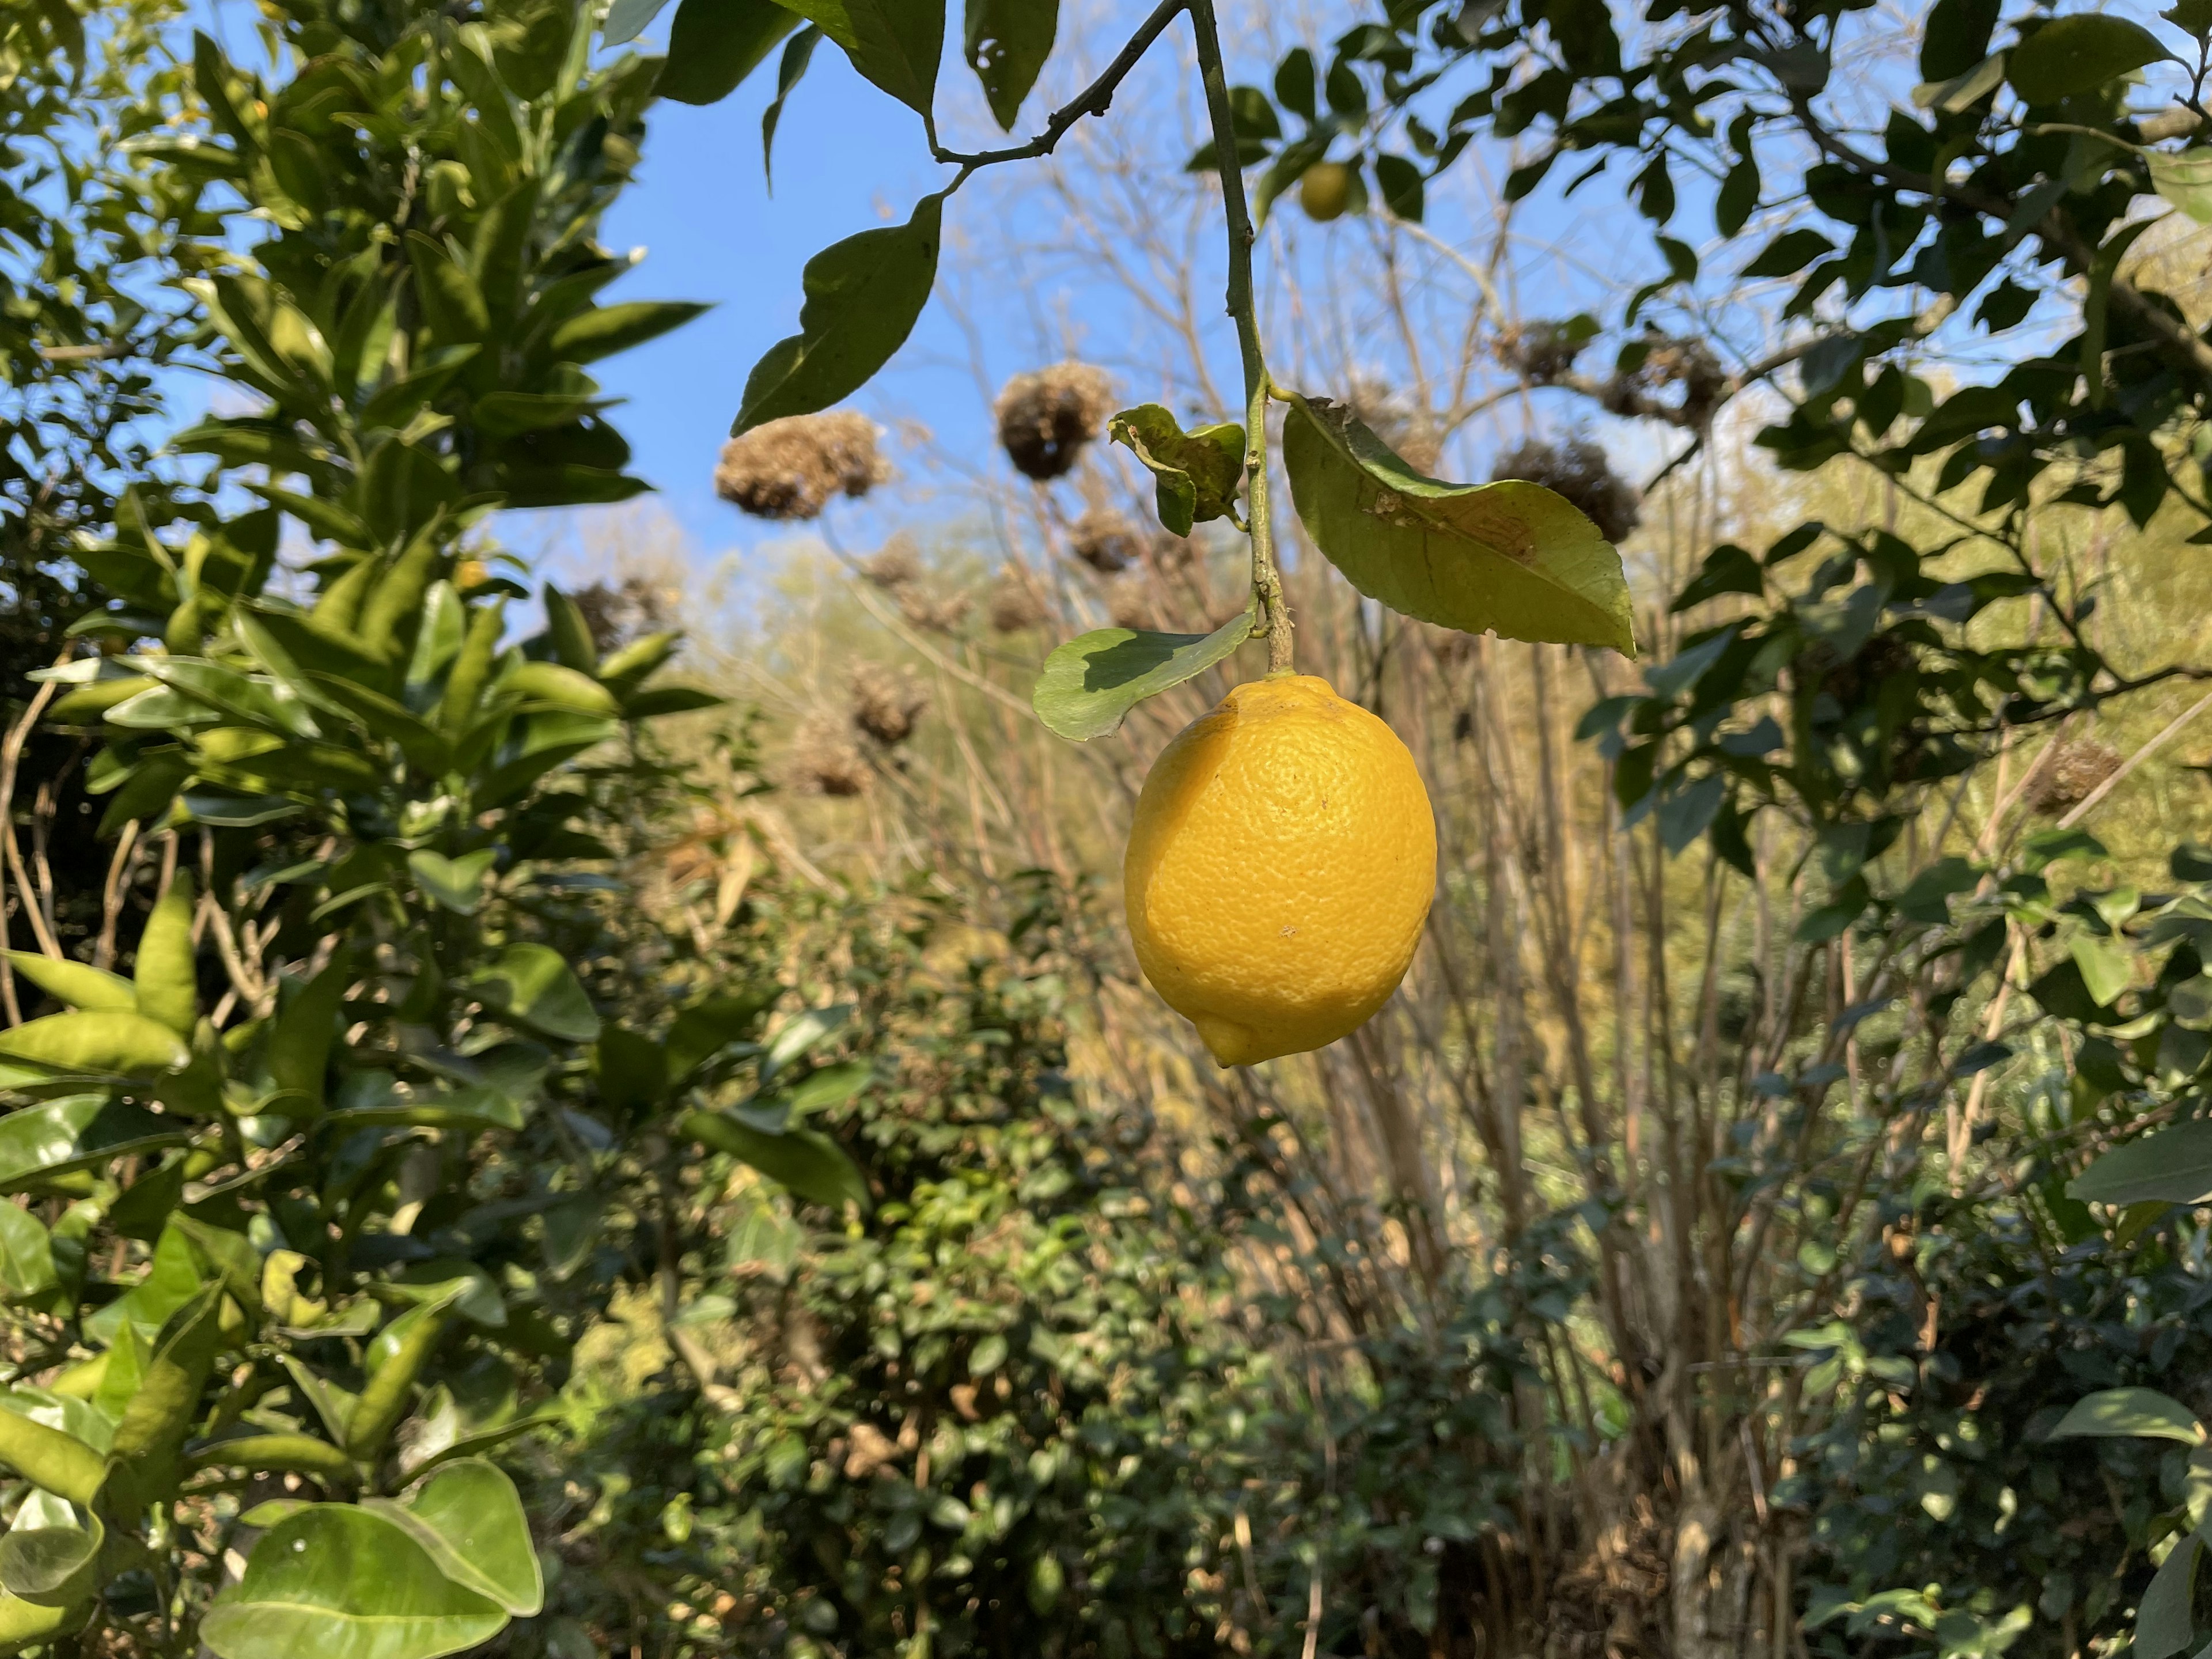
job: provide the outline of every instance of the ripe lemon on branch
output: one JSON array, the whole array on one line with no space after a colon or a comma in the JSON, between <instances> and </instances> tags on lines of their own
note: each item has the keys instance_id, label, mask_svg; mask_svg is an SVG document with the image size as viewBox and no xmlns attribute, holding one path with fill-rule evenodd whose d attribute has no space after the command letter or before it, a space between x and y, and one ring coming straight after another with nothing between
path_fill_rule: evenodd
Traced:
<instances>
[{"instance_id":1,"label":"ripe lemon on branch","mask_svg":"<svg viewBox=\"0 0 2212 1659\"><path fill-rule=\"evenodd\" d=\"M1436 888L1437 845L1431 808L1413 757L1387 724L1314 677L1282 674L1241 685L1170 742L1148 773L1135 809L1124 867L1128 923L1141 969L1164 1000L1192 1021L1220 1065L1244 1065L1321 1047L1352 1032L1382 1006L1406 974Z\"/></svg>"}]
</instances>

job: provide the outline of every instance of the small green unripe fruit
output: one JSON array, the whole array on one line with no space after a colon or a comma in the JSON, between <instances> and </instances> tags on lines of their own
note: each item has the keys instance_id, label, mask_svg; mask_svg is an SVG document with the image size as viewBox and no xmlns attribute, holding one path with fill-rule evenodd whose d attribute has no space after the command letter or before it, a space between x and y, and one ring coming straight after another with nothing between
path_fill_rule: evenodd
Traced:
<instances>
[{"instance_id":1,"label":"small green unripe fruit","mask_svg":"<svg viewBox=\"0 0 2212 1659\"><path fill-rule=\"evenodd\" d=\"M1322 161L1310 167L1300 179L1299 202L1305 214L1316 222L1328 222L1340 216L1348 204L1354 178L1351 168L1343 163Z\"/></svg>"}]
</instances>

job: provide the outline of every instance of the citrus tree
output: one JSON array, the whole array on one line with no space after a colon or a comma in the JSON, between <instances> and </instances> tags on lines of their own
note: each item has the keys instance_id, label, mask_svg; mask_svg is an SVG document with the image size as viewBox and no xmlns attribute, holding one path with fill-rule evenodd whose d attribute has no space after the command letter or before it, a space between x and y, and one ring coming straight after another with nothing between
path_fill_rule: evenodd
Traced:
<instances>
[{"instance_id":1,"label":"citrus tree","mask_svg":"<svg viewBox=\"0 0 2212 1659\"><path fill-rule=\"evenodd\" d=\"M107 866L104 912L69 949L6 822L12 902L33 938L6 956L27 1015L0 1034L0 1281L9 1328L0 1426L9 1528L0 1535L0 1651L94 1642L102 1652L422 1658L479 1645L542 1602L539 1559L500 1449L536 1426L574 1337L624 1279L673 1285L684 1182L734 1156L833 1208L867 1199L849 1162L796 1115L865 1079L866 1066L813 1067L842 1016L822 1010L771 1026L775 983L719 983L696 949L637 923L611 870L683 790L648 738L651 723L714 700L665 679L673 635L603 641L569 596L513 581L485 521L495 508L617 501L640 490L588 366L689 319L696 305L600 299L633 262L599 246L596 225L631 170L656 65L633 57L593 65L590 19L562 0L501 0L464 9L293 2L268 9L271 79L195 37L187 78L195 120L141 119L131 151L164 183L130 223L203 234L202 197L239 204L240 251L176 268L207 356L250 405L181 433L172 447L216 467L221 506L178 523L144 479L81 513L65 567L81 617L9 732L0 799L31 728L71 736ZM27 817L38 836L76 835L44 794ZM517 642L522 602L536 599L544 626Z\"/></svg>"}]
</instances>

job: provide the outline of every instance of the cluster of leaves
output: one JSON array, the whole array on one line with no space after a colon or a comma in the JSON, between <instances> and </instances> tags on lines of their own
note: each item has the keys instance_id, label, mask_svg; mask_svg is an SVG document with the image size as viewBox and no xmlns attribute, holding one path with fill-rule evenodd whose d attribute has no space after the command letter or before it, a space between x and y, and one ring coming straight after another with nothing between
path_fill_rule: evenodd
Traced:
<instances>
[{"instance_id":1,"label":"cluster of leaves","mask_svg":"<svg viewBox=\"0 0 2212 1659\"><path fill-rule=\"evenodd\" d=\"M74 630L104 648L47 670L50 725L76 738L115 856L116 904L160 871L126 976L58 951L9 953L14 972L52 1006L0 1035L0 1280L11 1334L0 1428L8 1531L0 1537L0 1649L14 1652L88 1626L146 1653L423 1659L481 1644L542 1605L540 1567L503 1452L564 1378L570 1346L623 1279L655 1275L686 1131L833 1206L867 1198L843 1154L795 1120L858 1082L811 1058L840 1024L833 1012L775 1020L778 985L720 986L692 948L635 927L610 869L682 792L643 727L714 699L658 678L678 647L672 635L603 643L574 600L544 588L544 630L516 643L485 516L495 507L611 501L640 489L585 366L686 320L697 307L597 299L631 264L598 245L596 224L633 167L653 66L633 58L592 68L589 21L563 0L508 0L438 9L291 0L268 13L283 74L273 85L198 38L191 85L207 127L173 126L136 146L179 204L221 185L264 238L208 277L173 270L203 310L206 352L260 407L207 421L176 441L264 504L173 526L125 490L106 538L76 546L74 579L106 597ZM287 520L319 544L302 572L278 563Z\"/></svg>"},{"instance_id":2,"label":"cluster of leaves","mask_svg":"<svg viewBox=\"0 0 2212 1659\"><path fill-rule=\"evenodd\" d=\"M138 512L158 527L208 512L188 485L190 469L156 461L149 416L159 405L158 376L194 359L191 320L163 276L193 265L213 218L197 208L197 186L133 157L131 149L161 125L161 100L174 95L184 74L165 52L167 0L108 4L51 0L9 9L0 21L0 704L9 725L36 690L23 676L57 659L70 627L97 599L71 562L76 538L106 533L120 489L136 481ZM53 908L55 933L75 942L98 927L82 897L98 892L100 851L87 836L61 837L50 854L62 897ZM17 759L15 799L56 788L70 820L84 816L82 793L69 787L70 743L45 732L33 732Z\"/></svg>"}]
</instances>

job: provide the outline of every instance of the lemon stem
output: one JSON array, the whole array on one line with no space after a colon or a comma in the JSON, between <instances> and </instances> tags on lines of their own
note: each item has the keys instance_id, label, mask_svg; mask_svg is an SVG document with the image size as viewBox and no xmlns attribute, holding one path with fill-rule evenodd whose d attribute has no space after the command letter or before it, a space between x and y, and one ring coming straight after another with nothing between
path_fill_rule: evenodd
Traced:
<instances>
[{"instance_id":1,"label":"lemon stem","mask_svg":"<svg viewBox=\"0 0 2212 1659\"><path fill-rule=\"evenodd\" d=\"M1268 500L1269 469L1267 419L1271 383L1263 357L1255 307L1250 255L1255 235L1244 191L1237 139L1212 0L1187 0L1197 58L1206 97L1229 234L1226 307L1237 328L1247 401L1246 436L1247 515L1252 560L1252 584L1261 617L1255 632L1267 638L1271 674L1293 672L1292 629L1275 559Z\"/></svg>"}]
</instances>

